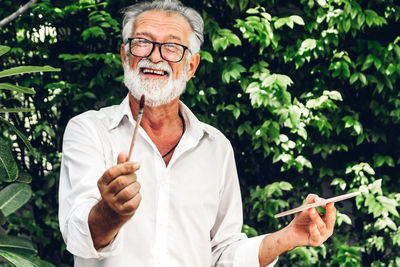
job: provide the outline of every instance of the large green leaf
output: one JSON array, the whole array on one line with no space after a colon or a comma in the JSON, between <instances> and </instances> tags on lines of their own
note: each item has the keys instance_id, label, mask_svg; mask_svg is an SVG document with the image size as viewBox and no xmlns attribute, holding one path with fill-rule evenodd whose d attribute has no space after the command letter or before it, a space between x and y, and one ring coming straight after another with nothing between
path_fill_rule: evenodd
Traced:
<instances>
[{"instance_id":1,"label":"large green leaf","mask_svg":"<svg viewBox=\"0 0 400 267\"><path fill-rule=\"evenodd\" d=\"M0 83L0 90L2 89L14 91L29 94L34 94L36 93L34 89L26 87L14 85L9 83Z\"/></svg>"},{"instance_id":2,"label":"large green leaf","mask_svg":"<svg viewBox=\"0 0 400 267\"><path fill-rule=\"evenodd\" d=\"M24 183L14 183L9 185L0 191L0 209L6 217L7 216L14 212L26 203L30 199L32 192L30 186Z\"/></svg>"},{"instance_id":3,"label":"large green leaf","mask_svg":"<svg viewBox=\"0 0 400 267\"><path fill-rule=\"evenodd\" d=\"M18 176L18 168L11 151L7 144L0 140L0 180L8 182L11 182L16 180Z\"/></svg>"},{"instance_id":4,"label":"large green leaf","mask_svg":"<svg viewBox=\"0 0 400 267\"><path fill-rule=\"evenodd\" d=\"M0 78L20 74L30 73L39 72L60 71L62 69L58 68L54 68L50 66L19 66L21 67L16 67L5 70L0 72Z\"/></svg>"},{"instance_id":5,"label":"large green leaf","mask_svg":"<svg viewBox=\"0 0 400 267\"><path fill-rule=\"evenodd\" d=\"M0 249L18 253L26 254L35 255L37 252L36 248L33 245L31 241L25 238L7 235L0 235Z\"/></svg>"},{"instance_id":6,"label":"large green leaf","mask_svg":"<svg viewBox=\"0 0 400 267\"><path fill-rule=\"evenodd\" d=\"M17 135L24 143L34 157L36 157L36 154L32 146L26 136L22 133L11 123L2 117L0 115L0 122L2 122L6 124L10 127L12 131L14 131Z\"/></svg>"},{"instance_id":7,"label":"large green leaf","mask_svg":"<svg viewBox=\"0 0 400 267\"><path fill-rule=\"evenodd\" d=\"M3 108L5 109L0 109L0 113L10 113L27 112L32 112L36 109L32 108Z\"/></svg>"},{"instance_id":8,"label":"large green leaf","mask_svg":"<svg viewBox=\"0 0 400 267\"><path fill-rule=\"evenodd\" d=\"M4 258L11 266L16 267L22 267L20 266L27 267L47 267L54 266L52 264L34 257L25 255L23 254L14 253L6 250L0 249L0 256Z\"/></svg>"},{"instance_id":9,"label":"large green leaf","mask_svg":"<svg viewBox=\"0 0 400 267\"><path fill-rule=\"evenodd\" d=\"M10 47L6 46L4 46L0 45L0 56L4 55L6 53L10 50Z\"/></svg>"}]
</instances>

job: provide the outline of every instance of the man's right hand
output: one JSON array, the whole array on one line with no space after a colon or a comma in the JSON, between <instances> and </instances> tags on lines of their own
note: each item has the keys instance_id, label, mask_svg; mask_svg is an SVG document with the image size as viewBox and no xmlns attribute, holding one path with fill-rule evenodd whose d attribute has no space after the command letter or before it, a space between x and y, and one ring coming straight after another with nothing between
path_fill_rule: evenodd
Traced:
<instances>
[{"instance_id":1,"label":"man's right hand","mask_svg":"<svg viewBox=\"0 0 400 267\"><path fill-rule=\"evenodd\" d=\"M123 224L127 222L135 213L141 201L140 187L135 172L140 168L139 163L129 162L126 153L119 153L118 158L117 165L112 167L104 172L104 173L98 181L98 185L102 198L92 209L89 214L88 222L94 246L98 250L106 246L115 238Z\"/></svg>"},{"instance_id":2,"label":"man's right hand","mask_svg":"<svg viewBox=\"0 0 400 267\"><path fill-rule=\"evenodd\" d=\"M107 206L111 208L116 214L123 216L132 216L139 206L141 199L140 186L135 173L140 167L139 163L129 162L125 153L119 153L118 158L117 165L112 167L104 172L102 176L98 181L98 187L103 200Z\"/></svg>"}]
</instances>

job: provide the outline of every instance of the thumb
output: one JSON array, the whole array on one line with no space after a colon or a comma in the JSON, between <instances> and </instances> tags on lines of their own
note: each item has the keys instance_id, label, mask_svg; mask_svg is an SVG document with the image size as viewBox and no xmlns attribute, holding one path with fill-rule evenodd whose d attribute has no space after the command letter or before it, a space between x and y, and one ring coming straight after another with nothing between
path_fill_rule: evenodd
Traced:
<instances>
[{"instance_id":1,"label":"thumb","mask_svg":"<svg viewBox=\"0 0 400 267\"><path fill-rule=\"evenodd\" d=\"M117 164L121 164L126 162L130 159L128 159L128 155L126 153L122 152L118 154L117 163Z\"/></svg>"}]
</instances>

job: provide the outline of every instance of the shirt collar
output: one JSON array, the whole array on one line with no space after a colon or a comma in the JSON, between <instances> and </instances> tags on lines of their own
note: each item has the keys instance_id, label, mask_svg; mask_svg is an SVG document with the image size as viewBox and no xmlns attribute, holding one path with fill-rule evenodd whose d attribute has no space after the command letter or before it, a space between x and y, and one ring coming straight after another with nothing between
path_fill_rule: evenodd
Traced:
<instances>
[{"instance_id":1,"label":"shirt collar","mask_svg":"<svg viewBox=\"0 0 400 267\"><path fill-rule=\"evenodd\" d=\"M120 123L123 119L125 117L126 117L131 121L133 122L133 118L130 107L129 102L129 95L127 95L120 104L121 105L118 105L116 109L110 124L108 128L110 130L116 128Z\"/></svg>"},{"instance_id":2,"label":"shirt collar","mask_svg":"<svg viewBox=\"0 0 400 267\"><path fill-rule=\"evenodd\" d=\"M209 127L204 123L199 121L189 108L181 101L179 103L179 107L185 122L186 131L196 139L201 139L204 134L206 134L214 140L215 137ZM130 107L129 102L129 93L123 100L120 105L118 105L108 128L110 130L118 126L125 117L135 125L135 124Z\"/></svg>"},{"instance_id":3,"label":"shirt collar","mask_svg":"<svg viewBox=\"0 0 400 267\"><path fill-rule=\"evenodd\" d=\"M186 130L188 134L193 135L194 138L199 140L205 134L206 134L213 139L215 139L214 134L206 124L198 120L197 118L187 106L181 101L180 100L179 106L181 113L183 116L185 123Z\"/></svg>"}]
</instances>

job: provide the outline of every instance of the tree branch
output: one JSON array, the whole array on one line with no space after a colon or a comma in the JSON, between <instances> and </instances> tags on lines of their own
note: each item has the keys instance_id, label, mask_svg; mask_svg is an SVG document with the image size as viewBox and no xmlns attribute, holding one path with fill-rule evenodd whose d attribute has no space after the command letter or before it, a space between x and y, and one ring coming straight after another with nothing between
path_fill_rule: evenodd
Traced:
<instances>
[{"instance_id":1,"label":"tree branch","mask_svg":"<svg viewBox=\"0 0 400 267\"><path fill-rule=\"evenodd\" d=\"M38 0L31 0L21 7L15 12L9 16L0 21L0 27L1 27L7 24L16 18L23 13L37 1Z\"/></svg>"}]
</instances>

